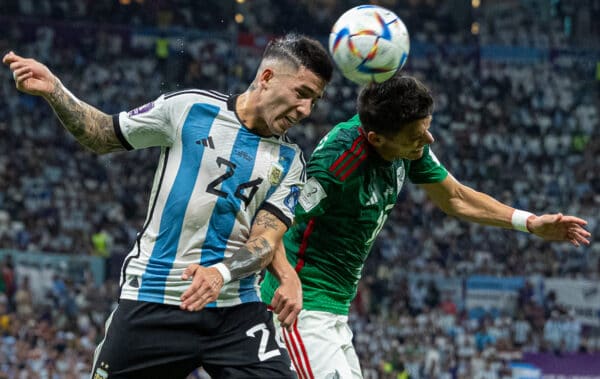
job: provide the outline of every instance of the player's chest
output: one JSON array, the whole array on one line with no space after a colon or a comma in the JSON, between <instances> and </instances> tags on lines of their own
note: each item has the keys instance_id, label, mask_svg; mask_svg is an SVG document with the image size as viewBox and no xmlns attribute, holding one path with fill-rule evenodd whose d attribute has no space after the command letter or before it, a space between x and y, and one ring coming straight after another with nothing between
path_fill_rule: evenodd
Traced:
<instances>
[{"instance_id":1,"label":"player's chest","mask_svg":"<svg viewBox=\"0 0 600 379\"><path fill-rule=\"evenodd\" d=\"M252 203L260 203L269 191L281 183L293 160L293 151L289 154L283 154L280 145L256 136L245 130L236 130L232 128L219 128L213 127L209 132L183 135L180 151L173 151L174 154L181 154L181 165L179 172L184 166L189 175L196 175L196 190L205 192L204 202L213 198L216 202L218 199L240 201L247 206Z\"/></svg>"},{"instance_id":2,"label":"player's chest","mask_svg":"<svg viewBox=\"0 0 600 379\"><path fill-rule=\"evenodd\" d=\"M404 167L401 165L392 165L390 166L373 168L366 171L357 185L360 203L363 210L368 209L372 209L378 212L396 203L397 197L404 180Z\"/></svg>"}]
</instances>

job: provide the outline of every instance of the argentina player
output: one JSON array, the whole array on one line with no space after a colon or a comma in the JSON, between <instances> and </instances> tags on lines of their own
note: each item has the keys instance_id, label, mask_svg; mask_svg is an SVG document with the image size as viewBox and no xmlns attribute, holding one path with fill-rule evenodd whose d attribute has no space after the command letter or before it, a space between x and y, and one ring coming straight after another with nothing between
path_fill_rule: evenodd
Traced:
<instances>
[{"instance_id":1,"label":"argentina player","mask_svg":"<svg viewBox=\"0 0 600 379\"><path fill-rule=\"evenodd\" d=\"M184 378L200 365L214 378L247 377L296 377L286 350L276 339L272 318L261 300L258 285L258 273L269 264L284 233L293 221L294 208L305 178L305 166L300 149L283 135L286 130L309 115L331 77L333 68L326 51L317 41L298 35L289 35L268 44L254 80L244 94L228 96L214 91L189 90L163 95L154 101L131 111L110 116L74 97L48 68L35 60L9 53L2 60L13 72L18 90L46 99L64 126L82 145L98 153L137 149L160 145L161 153L152 188L146 221L122 267L120 302L106 323L106 336L95 351L92 378ZM273 267L276 276L282 272Z\"/></svg>"}]
</instances>

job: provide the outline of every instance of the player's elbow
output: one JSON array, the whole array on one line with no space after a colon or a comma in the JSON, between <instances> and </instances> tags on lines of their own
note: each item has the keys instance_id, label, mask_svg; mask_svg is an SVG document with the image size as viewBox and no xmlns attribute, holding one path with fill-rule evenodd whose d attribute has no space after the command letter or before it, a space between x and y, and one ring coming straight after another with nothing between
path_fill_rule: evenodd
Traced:
<instances>
[{"instance_id":1,"label":"player's elbow","mask_svg":"<svg viewBox=\"0 0 600 379\"><path fill-rule=\"evenodd\" d=\"M461 217L465 213L468 208L468 205L466 199L467 198L465 190L466 187L460 186L455 189L451 195L447 200L441 204L438 204L443 212L450 216L457 217Z\"/></svg>"}]
</instances>

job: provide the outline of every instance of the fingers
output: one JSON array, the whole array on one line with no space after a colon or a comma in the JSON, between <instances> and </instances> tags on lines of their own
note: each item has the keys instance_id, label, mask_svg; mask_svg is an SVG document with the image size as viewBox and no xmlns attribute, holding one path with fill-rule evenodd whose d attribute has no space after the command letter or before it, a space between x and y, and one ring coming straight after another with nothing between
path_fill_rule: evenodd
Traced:
<instances>
[{"instance_id":1,"label":"fingers","mask_svg":"<svg viewBox=\"0 0 600 379\"><path fill-rule=\"evenodd\" d=\"M298 307L291 307L285 309L290 311L287 314L283 312L278 316L278 321L280 322L281 326L290 331L302 308Z\"/></svg>"},{"instance_id":2,"label":"fingers","mask_svg":"<svg viewBox=\"0 0 600 379\"><path fill-rule=\"evenodd\" d=\"M197 264L192 264L187 267L182 274L182 279L187 280L192 279L192 283L183 293L180 298L181 301L180 308L184 310L193 311L198 311L205 307L207 304L216 300L220 292L223 282L221 274L215 268L205 268Z\"/></svg>"},{"instance_id":3,"label":"fingers","mask_svg":"<svg viewBox=\"0 0 600 379\"><path fill-rule=\"evenodd\" d=\"M11 50L9 53L5 54L2 61L5 65L9 65L14 62L21 58L13 52Z\"/></svg>"},{"instance_id":4,"label":"fingers","mask_svg":"<svg viewBox=\"0 0 600 379\"><path fill-rule=\"evenodd\" d=\"M182 309L186 309L190 306L198 301L202 294L197 293L197 292L201 285L200 280L193 280L189 287L184 292L181 297L182 302L181 307ZM182 274L182 280L194 279L194 275L200 266L196 264L191 264L186 268Z\"/></svg>"},{"instance_id":5,"label":"fingers","mask_svg":"<svg viewBox=\"0 0 600 379\"><path fill-rule=\"evenodd\" d=\"M190 298L185 301L181 303L181 309L191 311L199 311L205 307L209 303L215 300L210 294L205 294L201 295L199 294L195 294Z\"/></svg>"},{"instance_id":6,"label":"fingers","mask_svg":"<svg viewBox=\"0 0 600 379\"><path fill-rule=\"evenodd\" d=\"M9 56L10 53L3 58L3 63L9 66L10 70L12 70L13 79L17 82L24 80L24 75L32 75L31 69L21 60L17 60L15 57L17 56Z\"/></svg>"},{"instance_id":7,"label":"fingers","mask_svg":"<svg viewBox=\"0 0 600 379\"><path fill-rule=\"evenodd\" d=\"M591 233L582 227L588 223L585 220L570 216L565 216L563 221L567 221L566 218L572 224L567 230L567 238L574 246L578 247L582 244L589 245L590 241Z\"/></svg>"},{"instance_id":8,"label":"fingers","mask_svg":"<svg viewBox=\"0 0 600 379\"><path fill-rule=\"evenodd\" d=\"M204 306L213 301L216 300L216 294L212 290L209 285L203 281L199 283L193 282L187 290L182 294L181 299L182 301L180 307L181 309L191 311L196 311L201 310Z\"/></svg>"},{"instance_id":9,"label":"fingers","mask_svg":"<svg viewBox=\"0 0 600 379\"><path fill-rule=\"evenodd\" d=\"M569 227L565 230L562 238L557 238L557 240L562 240L567 241L574 245L574 246L578 247L582 244L589 245L590 243L589 238L592 234L578 225L574 225Z\"/></svg>"},{"instance_id":10,"label":"fingers","mask_svg":"<svg viewBox=\"0 0 600 379\"><path fill-rule=\"evenodd\" d=\"M583 226L587 225L587 221L583 219L573 216L563 216L561 220L559 220L563 222L574 223L580 226Z\"/></svg>"},{"instance_id":11,"label":"fingers","mask_svg":"<svg viewBox=\"0 0 600 379\"><path fill-rule=\"evenodd\" d=\"M571 231L572 239L577 242L576 246L579 246L579 242L587 245L591 244L588 238L592 235L590 233L583 229L579 229L572 232Z\"/></svg>"},{"instance_id":12,"label":"fingers","mask_svg":"<svg viewBox=\"0 0 600 379\"><path fill-rule=\"evenodd\" d=\"M284 306L285 301L280 294L276 291L272 299L271 304L272 309L275 314L279 314L282 310Z\"/></svg>"},{"instance_id":13,"label":"fingers","mask_svg":"<svg viewBox=\"0 0 600 379\"><path fill-rule=\"evenodd\" d=\"M280 323L282 327L290 331L293 324L296 319L302 308L302 304L301 302L285 296L278 292L276 292L271 303L274 312L278 315L277 319Z\"/></svg>"},{"instance_id":14,"label":"fingers","mask_svg":"<svg viewBox=\"0 0 600 379\"><path fill-rule=\"evenodd\" d=\"M27 67L22 67L13 71L13 78L18 86L20 84L29 78L33 77L33 72Z\"/></svg>"},{"instance_id":15,"label":"fingers","mask_svg":"<svg viewBox=\"0 0 600 379\"><path fill-rule=\"evenodd\" d=\"M185 280L187 280L193 276L195 272L199 267L199 265L197 264L192 264L188 266L187 266L182 275L182 279Z\"/></svg>"}]
</instances>

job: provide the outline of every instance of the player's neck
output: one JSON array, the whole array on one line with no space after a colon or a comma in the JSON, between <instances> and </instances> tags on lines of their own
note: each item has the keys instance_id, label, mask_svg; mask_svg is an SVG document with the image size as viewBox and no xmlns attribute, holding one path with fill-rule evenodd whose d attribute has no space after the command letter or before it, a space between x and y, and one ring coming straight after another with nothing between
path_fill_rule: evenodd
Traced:
<instances>
[{"instance_id":1,"label":"player's neck","mask_svg":"<svg viewBox=\"0 0 600 379\"><path fill-rule=\"evenodd\" d=\"M258 117L257 109L258 105L256 100L252 95L252 91L249 90L239 95L236 100L236 104L235 106L237 115L244 125L255 133L261 135L269 135L269 132L263 120Z\"/></svg>"}]
</instances>

